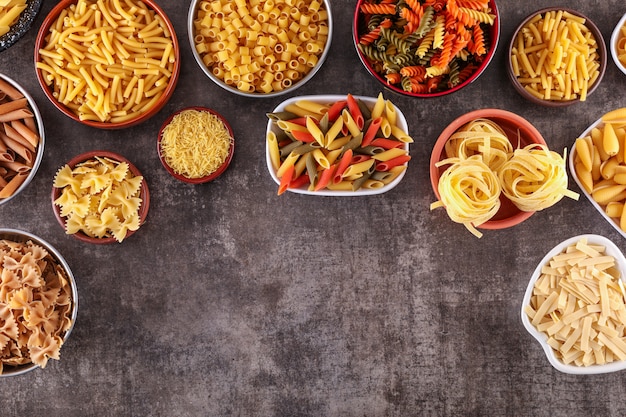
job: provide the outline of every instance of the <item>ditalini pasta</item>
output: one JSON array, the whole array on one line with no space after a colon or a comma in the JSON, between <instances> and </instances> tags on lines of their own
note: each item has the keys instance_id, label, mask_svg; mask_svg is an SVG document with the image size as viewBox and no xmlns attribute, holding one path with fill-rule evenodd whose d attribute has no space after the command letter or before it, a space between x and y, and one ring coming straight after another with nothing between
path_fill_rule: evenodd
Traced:
<instances>
[{"instance_id":1,"label":"ditalini pasta","mask_svg":"<svg viewBox=\"0 0 626 417\"><path fill-rule=\"evenodd\" d=\"M581 366L597 365L626 360L626 305L624 301L626 296L621 279L621 274L613 257L606 254L604 246L590 243L585 239L581 239L550 259L548 263L542 266L541 274L534 285L529 305L524 306L524 310L533 326L548 337L547 342L559 360L566 364Z\"/></svg>"},{"instance_id":2,"label":"ditalini pasta","mask_svg":"<svg viewBox=\"0 0 626 417\"><path fill-rule=\"evenodd\" d=\"M467 80L478 68L485 58L491 46L491 41L488 36L488 28L495 23L496 16L490 8L487 0L469 0L425 1L410 0L402 1L373 0L362 4L360 11L364 17L364 28L359 34L358 47L374 70L385 79L387 83L405 91L424 94L448 90Z\"/></svg>"},{"instance_id":3,"label":"ditalini pasta","mask_svg":"<svg viewBox=\"0 0 626 417\"><path fill-rule=\"evenodd\" d=\"M101 157L97 157L78 164L73 168L68 165L62 166L57 172L54 179L53 186L61 190L60 196L54 200L54 204L60 207L60 214L65 220L66 234L83 233L90 237L102 238L112 236L119 242L123 241L129 231L136 231L140 226L139 210L143 202L140 193L143 180L142 175L135 175L130 171L128 163Z\"/></svg>"},{"instance_id":4,"label":"ditalini pasta","mask_svg":"<svg viewBox=\"0 0 626 417\"><path fill-rule=\"evenodd\" d=\"M49 359L59 359L60 351L65 336L72 324L72 311L74 302L68 278L62 266L42 247L30 241L22 243L4 239L0 241L0 316L0 374L16 366L33 363L44 369Z\"/></svg>"},{"instance_id":5,"label":"ditalini pasta","mask_svg":"<svg viewBox=\"0 0 626 417\"><path fill-rule=\"evenodd\" d=\"M283 112L266 114L276 129L268 130L267 139L268 156L276 176L280 181L278 195L291 188L306 187L309 191L334 190L350 192L362 189L380 188L393 181L405 170L410 159L407 144L414 142L409 134L396 125L397 116L394 105L380 93L371 108L355 96L348 94L345 100L341 99L330 103L319 103L308 100L296 101ZM383 119L390 127L386 134L381 128Z\"/></svg>"},{"instance_id":6,"label":"ditalini pasta","mask_svg":"<svg viewBox=\"0 0 626 417\"><path fill-rule=\"evenodd\" d=\"M203 62L215 76L231 86L243 92L254 93L267 93L284 90L300 80L316 66L329 38L328 12L322 1L312 0L297 2L293 0L260 0L255 2L216 0L204 0L199 2L193 23L195 47Z\"/></svg>"},{"instance_id":7,"label":"ditalini pasta","mask_svg":"<svg viewBox=\"0 0 626 417\"><path fill-rule=\"evenodd\" d=\"M564 157L548 149L547 145L533 144L523 147L513 146L517 138L509 138L501 127L492 120L481 118L469 122L452 134L444 146L442 160L436 163L436 167L446 167L439 179L438 186L439 200L431 204L430 209L445 208L451 220L463 224L471 233L480 238L482 233L475 229L496 215L500 207L502 195L512 202L519 210L528 212L539 211L552 206L566 196L573 199L578 199L578 194L567 189L568 181Z\"/></svg>"},{"instance_id":8,"label":"ditalini pasta","mask_svg":"<svg viewBox=\"0 0 626 417\"><path fill-rule=\"evenodd\" d=\"M4 80L0 80L0 200L11 197L24 182L30 173L35 162L40 140L37 124L26 98L20 91Z\"/></svg>"},{"instance_id":9,"label":"ditalini pasta","mask_svg":"<svg viewBox=\"0 0 626 417\"><path fill-rule=\"evenodd\" d=\"M176 57L172 33L159 15L140 0L79 0L63 11L51 26L43 47L39 50L40 60L35 64L52 90L57 101L66 106L82 120L113 123L120 123L136 118L152 108L167 88L174 71Z\"/></svg>"},{"instance_id":10,"label":"ditalini pasta","mask_svg":"<svg viewBox=\"0 0 626 417\"><path fill-rule=\"evenodd\" d=\"M558 10L536 15L521 28L516 36L510 58L514 75L526 91L538 98L544 100L564 101L575 100L585 101L588 91L598 78L600 65L597 41L585 23L585 19L566 11Z\"/></svg>"},{"instance_id":11,"label":"ditalini pasta","mask_svg":"<svg viewBox=\"0 0 626 417\"><path fill-rule=\"evenodd\" d=\"M27 7L26 0L3 0L0 4L0 36L1 36L9 32L10 28L17 22L21 14Z\"/></svg>"},{"instance_id":12,"label":"ditalini pasta","mask_svg":"<svg viewBox=\"0 0 626 417\"><path fill-rule=\"evenodd\" d=\"M598 124L590 130L588 135L576 139L575 143L574 166L575 172L583 188L599 205L621 230L626 231L626 212L623 208L626 200L626 108L619 108L604 114Z\"/></svg>"}]
</instances>

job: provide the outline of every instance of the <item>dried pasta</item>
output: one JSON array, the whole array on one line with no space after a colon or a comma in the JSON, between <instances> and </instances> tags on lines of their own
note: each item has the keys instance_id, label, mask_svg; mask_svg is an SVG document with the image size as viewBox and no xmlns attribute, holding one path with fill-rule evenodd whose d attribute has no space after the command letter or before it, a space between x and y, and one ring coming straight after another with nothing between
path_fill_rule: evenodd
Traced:
<instances>
[{"instance_id":1,"label":"dried pasta","mask_svg":"<svg viewBox=\"0 0 626 417\"><path fill-rule=\"evenodd\" d=\"M65 336L72 325L72 311L74 302L68 277L62 266L47 250L31 241L20 242L4 239L0 241L0 332L0 374L17 366L33 363L45 369L49 359L59 359L60 351Z\"/></svg>"},{"instance_id":2,"label":"dried pasta","mask_svg":"<svg viewBox=\"0 0 626 417\"><path fill-rule=\"evenodd\" d=\"M615 47L616 53L618 60L625 69L626 67L626 23L619 28L619 33L617 37Z\"/></svg>"},{"instance_id":3,"label":"dried pasta","mask_svg":"<svg viewBox=\"0 0 626 417\"><path fill-rule=\"evenodd\" d=\"M1 36L9 32L10 28L17 22L21 14L27 7L26 0L5 0L0 3L0 36Z\"/></svg>"},{"instance_id":4,"label":"dried pasta","mask_svg":"<svg viewBox=\"0 0 626 417\"><path fill-rule=\"evenodd\" d=\"M401 90L417 93L432 93L448 90L462 83L476 70L486 57L490 47L487 28L495 24L496 16L490 8L488 1L469 1L452 0L433 2L373 0L362 4L360 11L363 16L363 27L359 29L360 35L358 47L372 68L392 86ZM402 70L407 67L421 67L424 71L417 76ZM381 21L386 21L386 27L379 29ZM389 13L391 6L396 9L394 13ZM463 77L458 76L463 70Z\"/></svg>"},{"instance_id":5,"label":"dried pasta","mask_svg":"<svg viewBox=\"0 0 626 417\"><path fill-rule=\"evenodd\" d=\"M621 274L613 256L607 255L605 246L592 243L583 238L553 257L542 267L540 275L533 287L530 303L523 308L533 326L540 332L547 336L547 342L557 358L565 364L584 367L626 360L626 343L624 342L626 325L626 310L624 286L621 281Z\"/></svg>"},{"instance_id":6,"label":"dried pasta","mask_svg":"<svg viewBox=\"0 0 626 417\"><path fill-rule=\"evenodd\" d=\"M143 179L142 175L134 175L130 169L128 163L97 156L95 158L79 163L73 168L68 165L62 166L57 172L54 179L53 186L61 190L59 197L54 200L54 204L59 206L60 214L65 220L66 234L83 233L88 236L98 238L113 237L121 243L130 231L136 231L140 226L139 211L142 205L141 190Z\"/></svg>"},{"instance_id":7,"label":"dried pasta","mask_svg":"<svg viewBox=\"0 0 626 417\"><path fill-rule=\"evenodd\" d=\"M276 176L280 180L278 195L292 188L305 188L310 191L335 190L350 192L362 189L380 188L394 180L405 170L410 159L406 145L414 140L397 125L398 116L392 103L380 93L373 105L367 105L361 100L349 94L345 100L340 99L333 103L312 103L305 100L298 101L285 113L268 113L268 117L276 128L268 131L266 148ZM298 115L305 109L305 116ZM312 111L314 104L317 110Z\"/></svg>"},{"instance_id":8,"label":"dried pasta","mask_svg":"<svg viewBox=\"0 0 626 417\"><path fill-rule=\"evenodd\" d=\"M109 123L122 123L143 115L154 106L172 82L177 56L173 34L159 15L140 0L79 0L63 11L52 25L43 45L39 50L40 58L36 63L36 67L52 90L53 95L59 103L65 106L81 120Z\"/></svg>"}]
</instances>

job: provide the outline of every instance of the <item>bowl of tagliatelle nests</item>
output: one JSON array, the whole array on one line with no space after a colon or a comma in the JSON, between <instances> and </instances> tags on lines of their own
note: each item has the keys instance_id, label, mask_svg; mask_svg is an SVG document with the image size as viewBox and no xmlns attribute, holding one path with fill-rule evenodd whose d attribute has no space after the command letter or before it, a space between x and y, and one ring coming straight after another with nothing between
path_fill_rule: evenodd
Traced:
<instances>
[{"instance_id":1,"label":"bowl of tagliatelle nests","mask_svg":"<svg viewBox=\"0 0 626 417\"><path fill-rule=\"evenodd\" d=\"M211 109L199 106L194 106L181 109L168 117L162 125L157 140L157 153L164 168L175 178L186 183L197 184L213 181L221 175L228 167L233 157L235 144L233 131L229 123L222 115Z\"/></svg>"},{"instance_id":2,"label":"bowl of tagliatelle nests","mask_svg":"<svg viewBox=\"0 0 626 417\"><path fill-rule=\"evenodd\" d=\"M560 107L586 101L587 97L595 91L604 76L607 63L607 50L602 34L596 25L585 15L575 10L558 7L551 7L536 11L524 19L517 28L508 46L507 72L514 88L523 97L536 104L551 107Z\"/></svg>"},{"instance_id":3,"label":"bowl of tagliatelle nests","mask_svg":"<svg viewBox=\"0 0 626 417\"><path fill-rule=\"evenodd\" d=\"M121 129L139 124L154 116L166 103L174 92L180 73L180 52L175 30L164 11L152 0L129 0L122 2L111 0L61 0L50 12L41 25L35 42L34 59L37 79L46 96L58 110L75 121L92 127L104 129Z\"/></svg>"},{"instance_id":4,"label":"bowl of tagliatelle nests","mask_svg":"<svg viewBox=\"0 0 626 417\"><path fill-rule=\"evenodd\" d=\"M531 123L517 114L499 109L479 109L460 116L446 127L436 142L431 155L430 166L431 184L437 200L431 204L431 210L444 207L451 220L462 224L478 238L483 235L478 229L501 229L514 226L529 218L533 213L553 206L565 196L576 199L579 195L569 190L565 156L549 149L543 137Z\"/></svg>"},{"instance_id":5,"label":"bowl of tagliatelle nests","mask_svg":"<svg viewBox=\"0 0 626 417\"><path fill-rule=\"evenodd\" d=\"M62 255L51 245L39 237L27 232L6 228L0 230L0 274L3 278L0 282L0 333L2 340L0 347L0 378L20 375L38 368L45 368L51 359L59 360L61 347L67 342L76 321L78 306L78 291L72 271Z\"/></svg>"},{"instance_id":6,"label":"bowl of tagliatelle nests","mask_svg":"<svg viewBox=\"0 0 626 417\"><path fill-rule=\"evenodd\" d=\"M333 18L329 0L312 0L307 2L262 0L257 2L192 0L190 4L188 18L188 33L191 49L196 62L209 79L225 90L241 96L265 98L289 93L304 85L320 70L330 50L333 31Z\"/></svg>"},{"instance_id":7,"label":"bowl of tagliatelle nests","mask_svg":"<svg viewBox=\"0 0 626 417\"><path fill-rule=\"evenodd\" d=\"M438 97L459 91L479 78L493 59L500 36L500 19L495 0L466 1L462 0L452 0L441 2L420 2L416 0L389 3L381 0L358 0L353 19L353 41L358 55L363 65L370 75L384 87L405 96L423 98Z\"/></svg>"},{"instance_id":8,"label":"bowl of tagliatelle nests","mask_svg":"<svg viewBox=\"0 0 626 417\"><path fill-rule=\"evenodd\" d=\"M18 83L4 74L0 74L0 206L7 203L20 194L29 184L36 174L43 158L45 141L45 133L42 118L38 108L32 96Z\"/></svg>"},{"instance_id":9,"label":"bowl of tagliatelle nests","mask_svg":"<svg viewBox=\"0 0 626 417\"><path fill-rule=\"evenodd\" d=\"M126 158L116 153L102 150L95 150L78 155L59 168L54 178L51 197L55 217L66 233L84 242L98 244L120 243L135 233L145 223L150 203L150 196L147 183L140 171Z\"/></svg>"}]
</instances>

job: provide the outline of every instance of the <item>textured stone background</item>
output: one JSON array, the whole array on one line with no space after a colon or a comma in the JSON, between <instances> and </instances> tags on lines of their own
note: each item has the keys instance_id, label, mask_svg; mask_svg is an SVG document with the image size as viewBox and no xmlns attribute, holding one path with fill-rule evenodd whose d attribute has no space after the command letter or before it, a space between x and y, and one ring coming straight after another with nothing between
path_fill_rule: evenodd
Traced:
<instances>
[{"instance_id":1,"label":"textured stone background","mask_svg":"<svg viewBox=\"0 0 626 417\"><path fill-rule=\"evenodd\" d=\"M524 101L511 87L505 75L505 51L514 27L529 13L551 2L498 1L503 33L494 60L480 79L459 93L438 99L415 100L384 92L405 113L415 143L411 145L412 160L404 180L389 193L363 198L309 197L289 193L279 196L266 168L264 150L265 114L287 97L251 100L227 93L207 80L193 59L185 28L189 1L159 1L173 22L182 48L182 74L172 100L147 123L121 131L102 131L83 127L63 116L47 101L36 82L32 54L37 29L55 2L46 0L32 30L16 44L0 54L0 70L24 84L38 102L47 130L46 154L39 172L27 191L0 210L0 226L29 230L54 244L70 263L79 284L80 306L76 326L60 357L46 368L0 382L1 416L318 416L625 416L626 373L581 377L559 373L550 366L538 344L523 330L519 313L526 284L538 261L558 242L581 233L599 233L612 239L624 250L626 243L585 201L564 200L513 229L486 232L479 241L440 210L428 211L434 197L427 174L430 151L439 133L457 116L477 108L494 107L516 112L532 122L556 152L570 147L577 135L606 111L625 105L625 78L610 61L599 89L585 103L559 109L540 108ZM87 245L65 235L54 218L49 197L54 172L75 154L98 148L118 151L133 161L146 176L152 194L148 222L123 244L102 246ZM189 105L206 105L224 114L232 123L237 141L235 158L223 177L213 183L195 186L175 182L158 163L155 142L158 129L171 112ZM333 0L335 28L331 52L321 71L296 94L347 93L376 96L381 89L359 63L350 35L355 1ZM572 1L560 3L588 14L599 26L606 40L625 8L622 2Z\"/></svg>"}]
</instances>

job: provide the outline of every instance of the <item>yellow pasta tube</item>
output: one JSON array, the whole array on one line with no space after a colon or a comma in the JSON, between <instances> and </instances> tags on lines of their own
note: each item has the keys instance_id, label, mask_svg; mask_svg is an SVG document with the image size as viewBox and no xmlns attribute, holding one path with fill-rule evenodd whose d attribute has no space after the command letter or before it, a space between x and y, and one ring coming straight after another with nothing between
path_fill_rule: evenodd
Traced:
<instances>
[{"instance_id":1,"label":"yellow pasta tube","mask_svg":"<svg viewBox=\"0 0 626 417\"><path fill-rule=\"evenodd\" d=\"M583 138L579 138L575 141L576 153L580 159L586 170L591 171L593 163L592 151L589 147L588 142Z\"/></svg>"},{"instance_id":2,"label":"yellow pasta tube","mask_svg":"<svg viewBox=\"0 0 626 417\"><path fill-rule=\"evenodd\" d=\"M306 117L306 127L308 131L313 137L319 145L324 146L325 146L324 134L316 123L314 119L311 117Z\"/></svg>"},{"instance_id":3,"label":"yellow pasta tube","mask_svg":"<svg viewBox=\"0 0 626 417\"><path fill-rule=\"evenodd\" d=\"M616 134L614 129L611 123L607 123L604 127L603 132L603 148L606 153L611 156L616 155L619 151L619 141Z\"/></svg>"}]
</instances>

